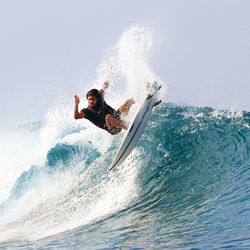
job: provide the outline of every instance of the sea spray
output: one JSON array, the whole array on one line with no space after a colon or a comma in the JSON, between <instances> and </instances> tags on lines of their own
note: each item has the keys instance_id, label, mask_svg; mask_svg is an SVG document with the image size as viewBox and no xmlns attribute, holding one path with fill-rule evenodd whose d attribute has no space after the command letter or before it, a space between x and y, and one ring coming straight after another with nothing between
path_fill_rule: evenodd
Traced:
<instances>
[{"instance_id":1,"label":"sea spray","mask_svg":"<svg viewBox=\"0 0 250 250\"><path fill-rule=\"evenodd\" d=\"M157 81L162 84L163 82L154 72L150 63L150 60L153 56L155 51L155 47L157 43L155 40L155 36L153 32L144 26L137 25L128 29L120 36L116 45L104 59L104 60L99 66L97 71L98 75L95 87L102 83L110 70L113 72L110 83L110 87L107 91L107 100L114 106L120 105L124 102L125 98L129 98L133 97L138 103L142 102L146 94L147 88L147 82L154 83L152 82ZM165 82L161 91L161 96L166 95L167 86Z\"/></svg>"},{"instance_id":2,"label":"sea spray","mask_svg":"<svg viewBox=\"0 0 250 250\"><path fill-rule=\"evenodd\" d=\"M141 163L140 156L140 151L134 150L129 159L129 167L111 175L108 172L108 165L111 161L122 137L122 134L114 137L96 127L87 120L73 120L73 105L60 100L48 112L46 116L39 126L29 132L29 124L23 126L24 130L17 127L10 134L14 140L7 139L10 146L7 150L7 157L0 159L8 167L8 171L1 169L1 177L4 181L1 195L0 214L0 240L24 238L31 239L40 238L62 232L108 216L127 207L138 195L138 186L136 180ZM110 84L105 97L106 101L116 109L128 98L133 97L137 102L131 109L131 114L135 111L146 89L147 83L158 79L150 67L149 60L152 55L153 43L153 33L143 26L136 26L129 29L122 34L111 54L99 66L97 70L98 74L93 86L99 88L112 69ZM17 153L13 152L13 146L17 140L19 145ZM82 107L87 104L84 95L80 97ZM86 86L82 88L87 91ZM19 136L15 136L16 132Z\"/></svg>"}]
</instances>

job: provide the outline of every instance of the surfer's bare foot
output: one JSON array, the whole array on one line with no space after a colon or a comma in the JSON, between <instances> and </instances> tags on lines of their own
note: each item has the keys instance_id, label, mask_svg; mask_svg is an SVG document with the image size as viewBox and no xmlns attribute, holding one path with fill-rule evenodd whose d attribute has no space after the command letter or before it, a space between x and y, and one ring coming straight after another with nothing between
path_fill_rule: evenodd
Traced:
<instances>
[{"instance_id":1,"label":"surfer's bare foot","mask_svg":"<svg viewBox=\"0 0 250 250\"><path fill-rule=\"evenodd\" d=\"M128 113L128 112L130 108L135 102L133 98L131 98L127 100L118 110L122 113Z\"/></svg>"},{"instance_id":2,"label":"surfer's bare foot","mask_svg":"<svg viewBox=\"0 0 250 250\"><path fill-rule=\"evenodd\" d=\"M114 118L109 114L107 115L106 116L106 123L107 127L111 128L112 127L122 128L123 129L128 130L128 127L122 123L120 123L122 122Z\"/></svg>"}]
</instances>

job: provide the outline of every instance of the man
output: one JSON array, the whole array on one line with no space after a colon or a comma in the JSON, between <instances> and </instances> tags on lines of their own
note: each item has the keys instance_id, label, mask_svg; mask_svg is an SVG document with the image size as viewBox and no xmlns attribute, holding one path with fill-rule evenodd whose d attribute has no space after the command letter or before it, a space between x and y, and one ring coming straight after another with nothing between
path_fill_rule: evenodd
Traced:
<instances>
[{"instance_id":1,"label":"man","mask_svg":"<svg viewBox=\"0 0 250 250\"><path fill-rule=\"evenodd\" d=\"M113 135L120 133L122 129L128 130L128 127L121 122L120 117L121 113L127 113L133 103L135 103L133 99L127 100L117 111L105 103L104 98L104 91L107 89L109 82L105 81L101 90L99 91L96 89L92 89L88 92L86 96L88 103L88 107L82 109L79 113L78 108L80 101L79 97L75 94L75 100L74 119L80 119L85 118L92 122L92 123L108 132Z\"/></svg>"}]
</instances>

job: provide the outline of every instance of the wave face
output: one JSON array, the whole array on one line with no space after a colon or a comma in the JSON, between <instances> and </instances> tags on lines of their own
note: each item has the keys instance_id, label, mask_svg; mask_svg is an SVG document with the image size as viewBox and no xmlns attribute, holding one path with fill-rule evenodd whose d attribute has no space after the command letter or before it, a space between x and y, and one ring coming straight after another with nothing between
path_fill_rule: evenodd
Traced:
<instances>
[{"instance_id":1,"label":"wave face","mask_svg":"<svg viewBox=\"0 0 250 250\"><path fill-rule=\"evenodd\" d=\"M121 167L111 172L107 171L122 139L123 134L113 137L106 132L92 126L88 128L78 124L74 126L58 123L57 127L42 123L36 123L23 126L1 136L4 153L1 157L1 182L2 187L0 195L0 247L13 249L30 248L84 248L88 249L111 248L222 248L226 247L237 248L250 248L249 230L250 226L250 201L249 197L250 177L250 113L240 112L219 111L209 108L186 107L169 104L160 104L154 111L137 146Z\"/></svg>"}]
</instances>

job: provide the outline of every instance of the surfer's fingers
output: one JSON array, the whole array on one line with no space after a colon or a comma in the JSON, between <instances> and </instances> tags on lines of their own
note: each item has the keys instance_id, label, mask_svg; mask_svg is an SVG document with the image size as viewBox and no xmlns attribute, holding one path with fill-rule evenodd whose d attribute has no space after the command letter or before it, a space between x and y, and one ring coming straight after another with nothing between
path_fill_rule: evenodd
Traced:
<instances>
[{"instance_id":1,"label":"surfer's fingers","mask_svg":"<svg viewBox=\"0 0 250 250\"><path fill-rule=\"evenodd\" d=\"M78 95L75 95L75 103L78 104L80 103L80 100Z\"/></svg>"}]
</instances>

